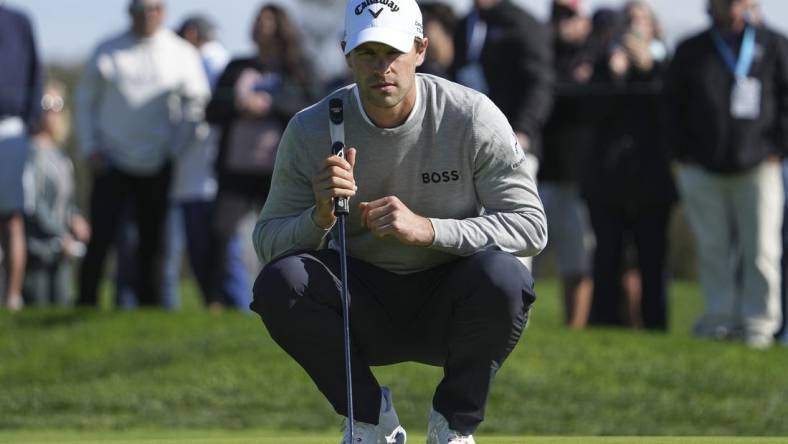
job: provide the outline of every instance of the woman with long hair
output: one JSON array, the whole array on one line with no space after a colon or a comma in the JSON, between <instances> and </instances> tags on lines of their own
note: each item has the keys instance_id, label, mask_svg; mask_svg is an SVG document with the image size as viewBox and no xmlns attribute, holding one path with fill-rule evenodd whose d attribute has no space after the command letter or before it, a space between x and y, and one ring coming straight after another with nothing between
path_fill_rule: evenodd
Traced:
<instances>
[{"instance_id":1,"label":"woman with long hair","mask_svg":"<svg viewBox=\"0 0 788 444\"><path fill-rule=\"evenodd\" d=\"M217 162L218 192L213 220L212 258L215 262L212 290L207 300L212 307L220 307L229 303L221 292L222 277L226 274L226 262L222 253L237 230L240 222L249 212L259 210L265 201L270 185L276 151L282 133L290 118L299 110L312 103L311 69L305 59L300 33L284 9L276 4L265 4L256 14L251 31L251 38L258 51L251 57L234 59L228 65L219 80L213 97L206 110L207 120L221 128L221 135Z\"/></svg>"},{"instance_id":2,"label":"woman with long hair","mask_svg":"<svg viewBox=\"0 0 788 444\"><path fill-rule=\"evenodd\" d=\"M661 101L662 76L667 60L667 52L661 40L661 30L653 12L645 2L631 1L623 8L622 27L597 62L592 83L598 94L594 135L584 171L583 193L586 198L597 243L594 258L594 287L590 323L595 324L627 325L659 330L667 329L666 261L667 249L667 228L671 210L676 194L669 167L668 156L663 137ZM625 270L625 253L628 240L636 252L636 269L641 275L640 304L634 308L631 301L623 301L622 274ZM628 294L637 294L628 288Z\"/></svg>"}]
</instances>

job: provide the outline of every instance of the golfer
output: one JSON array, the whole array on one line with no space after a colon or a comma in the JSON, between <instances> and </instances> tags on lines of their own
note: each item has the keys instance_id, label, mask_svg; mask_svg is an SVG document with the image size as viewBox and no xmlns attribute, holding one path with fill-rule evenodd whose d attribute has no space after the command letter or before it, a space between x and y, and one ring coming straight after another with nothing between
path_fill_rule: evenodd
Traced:
<instances>
[{"instance_id":1,"label":"golfer","mask_svg":"<svg viewBox=\"0 0 788 444\"><path fill-rule=\"evenodd\" d=\"M343 436L342 444L403 443L406 437L393 406L391 393L376 380L369 367L411 361L444 367L444 377L434 393L428 428L428 443L474 443L472 435L483 419L491 382L523 332L535 296L531 274L515 256L535 256L545 245L547 237L544 211L515 134L503 114L486 96L454 83L414 71L423 61L428 42L423 36L421 14L415 0L372 1L353 0L347 5L342 46L356 83L340 89L292 118L280 142L271 189L254 231L254 244L264 267L255 283L252 309L259 314L273 339L304 368L338 414L347 413L339 255L333 199L350 198L347 237L353 387L354 437ZM332 155L328 105L331 98L343 100L346 159Z\"/></svg>"}]
</instances>

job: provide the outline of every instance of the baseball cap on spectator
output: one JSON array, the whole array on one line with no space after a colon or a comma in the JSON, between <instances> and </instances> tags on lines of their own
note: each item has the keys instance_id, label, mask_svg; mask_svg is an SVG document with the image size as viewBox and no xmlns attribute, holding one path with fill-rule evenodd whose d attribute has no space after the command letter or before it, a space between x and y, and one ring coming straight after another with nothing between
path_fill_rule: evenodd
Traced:
<instances>
[{"instance_id":1,"label":"baseball cap on spectator","mask_svg":"<svg viewBox=\"0 0 788 444\"><path fill-rule=\"evenodd\" d=\"M348 54L355 48L363 43L375 42L386 44L402 52L409 52L413 46L414 40L423 38L422 14L415 0L350 0L347 5L345 15L345 31L343 40L345 44L344 53Z\"/></svg>"},{"instance_id":2,"label":"baseball cap on spectator","mask_svg":"<svg viewBox=\"0 0 788 444\"><path fill-rule=\"evenodd\" d=\"M201 39L207 40L211 40L215 39L215 27L212 21L205 16L197 14L187 17L180 26L177 33L183 37L187 30L193 29Z\"/></svg>"}]
</instances>

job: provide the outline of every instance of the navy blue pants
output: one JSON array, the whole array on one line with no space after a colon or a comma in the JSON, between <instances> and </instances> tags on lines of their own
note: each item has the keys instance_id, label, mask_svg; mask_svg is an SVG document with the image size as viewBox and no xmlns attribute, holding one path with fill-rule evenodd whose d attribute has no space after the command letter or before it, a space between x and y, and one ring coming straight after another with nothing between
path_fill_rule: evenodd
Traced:
<instances>
[{"instance_id":1,"label":"navy blue pants","mask_svg":"<svg viewBox=\"0 0 788 444\"><path fill-rule=\"evenodd\" d=\"M398 275L353 258L348 258L353 386L355 419L377 425L380 405L380 387L369 367L411 361L444 367L444 377L437 388L433 400L433 408L446 417L452 429L469 434L482 422L492 380L502 363L516 345L527 322L529 309L535 299L532 277L527 269L512 255L497 251L485 251L418 273ZM251 308L260 315L272 338L303 367L339 415L347 415L344 367L343 326L339 274L339 256L334 250L320 250L280 258L264 267L256 281Z\"/></svg>"}]
</instances>

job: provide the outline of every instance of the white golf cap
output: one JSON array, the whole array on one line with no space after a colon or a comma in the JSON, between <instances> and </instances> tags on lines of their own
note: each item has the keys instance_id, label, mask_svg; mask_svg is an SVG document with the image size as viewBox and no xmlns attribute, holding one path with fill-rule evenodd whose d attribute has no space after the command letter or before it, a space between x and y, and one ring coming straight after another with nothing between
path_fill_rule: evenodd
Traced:
<instances>
[{"instance_id":1,"label":"white golf cap","mask_svg":"<svg viewBox=\"0 0 788 444\"><path fill-rule=\"evenodd\" d=\"M390 46L402 52L409 52L416 38L423 38L422 14L415 0L349 0L346 9L345 16L344 51L346 55L359 45L368 42L379 42Z\"/></svg>"}]
</instances>

